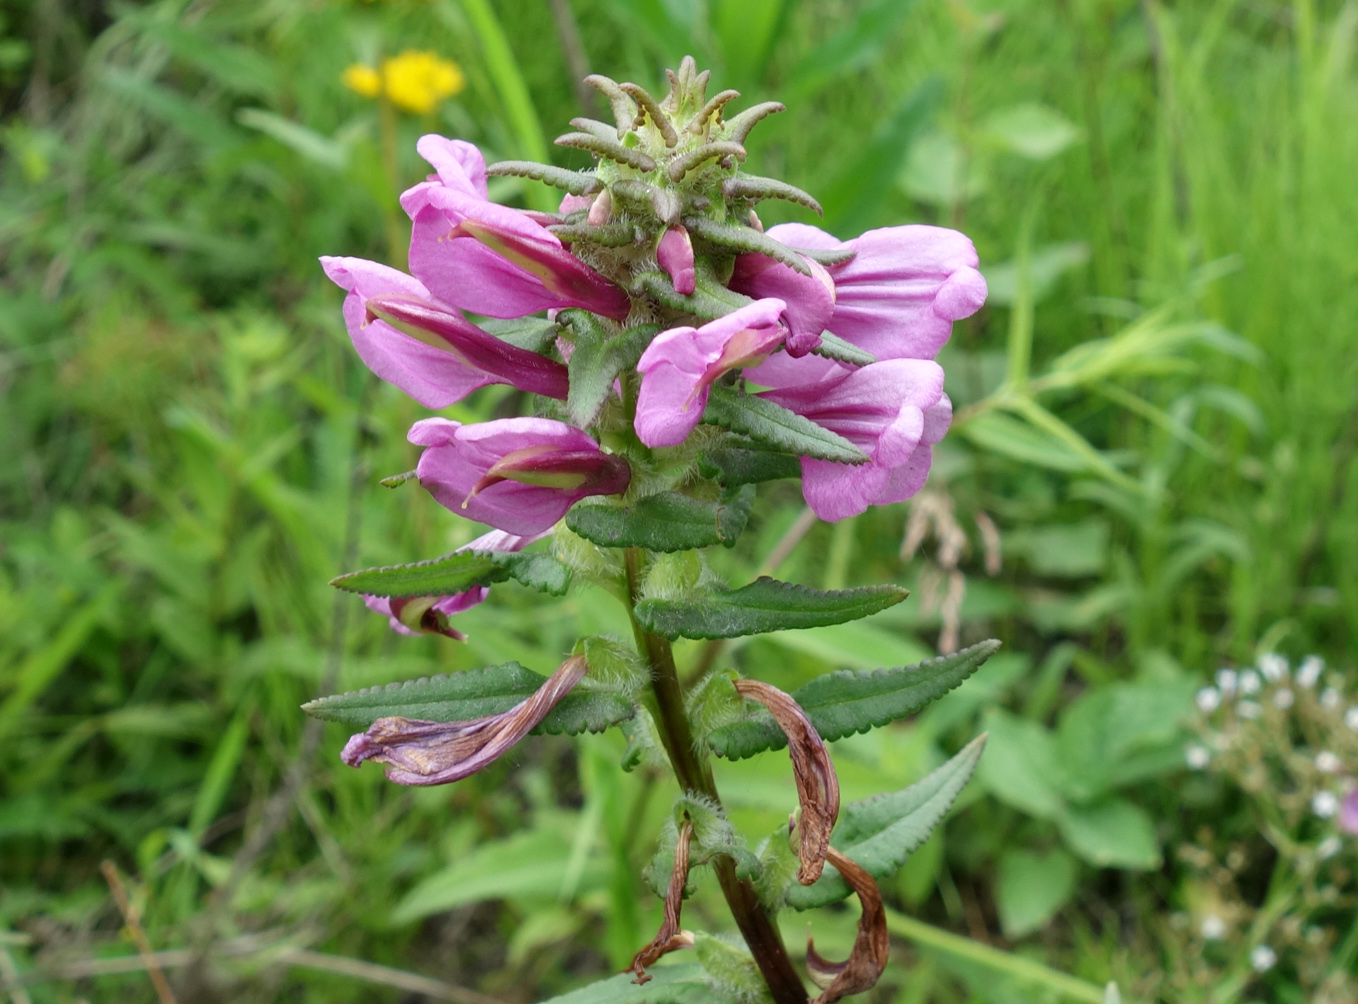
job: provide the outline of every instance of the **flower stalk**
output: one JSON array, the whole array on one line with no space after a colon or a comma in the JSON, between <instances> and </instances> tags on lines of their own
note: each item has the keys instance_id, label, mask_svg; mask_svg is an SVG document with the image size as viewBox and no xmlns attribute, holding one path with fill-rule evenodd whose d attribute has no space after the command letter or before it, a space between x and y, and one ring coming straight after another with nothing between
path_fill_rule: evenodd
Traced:
<instances>
[{"instance_id":1,"label":"flower stalk","mask_svg":"<svg viewBox=\"0 0 1358 1004\"><path fill-rule=\"evenodd\" d=\"M632 612L631 621L639 649L647 660L657 712L656 720L663 743L680 786L685 792L701 795L720 809L721 802L709 764L697 749L684 705L683 692L670 641L643 629ZM721 854L712 862L720 887L735 920L777 1004L806 1004L807 996L803 982L793 967L775 919L762 904L752 883L737 876L734 860ZM641 550L629 547L623 556L631 611L640 597Z\"/></svg>"}]
</instances>

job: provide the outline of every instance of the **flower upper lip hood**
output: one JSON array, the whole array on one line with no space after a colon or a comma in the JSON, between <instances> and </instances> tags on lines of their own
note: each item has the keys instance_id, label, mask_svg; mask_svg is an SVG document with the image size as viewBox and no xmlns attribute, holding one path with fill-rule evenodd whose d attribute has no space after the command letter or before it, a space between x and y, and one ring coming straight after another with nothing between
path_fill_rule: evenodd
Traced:
<instances>
[{"instance_id":1,"label":"flower upper lip hood","mask_svg":"<svg viewBox=\"0 0 1358 1004\"><path fill-rule=\"evenodd\" d=\"M624 493L630 483L631 469L622 457L606 454L586 432L551 419L522 417L467 425L441 418L424 419L410 428L409 442L426 447L416 468L419 481L447 509L513 534L530 535L548 531L579 499L592 495Z\"/></svg>"},{"instance_id":2,"label":"flower upper lip hood","mask_svg":"<svg viewBox=\"0 0 1358 1004\"><path fill-rule=\"evenodd\" d=\"M437 169L437 177L414 186L401 195L401 204L413 222L409 259L411 270L438 298L459 308L487 316L503 318L519 317L545 309L579 307L622 321L632 308L626 293L572 255L555 235L525 213L487 201L485 160L473 144L428 134L417 143L418 152Z\"/></svg>"},{"instance_id":3,"label":"flower upper lip hood","mask_svg":"<svg viewBox=\"0 0 1358 1004\"><path fill-rule=\"evenodd\" d=\"M854 370L814 356L797 361L778 356L751 372L750 380L774 388L759 394L849 439L870 455L868 464L852 465L802 457L803 495L819 518L832 522L858 514L873 506L911 498L923 485L932 462L932 445L942 438L951 420L951 403L943 391L943 370L933 361L910 359L885 360Z\"/></svg>"},{"instance_id":4,"label":"flower upper lip hood","mask_svg":"<svg viewBox=\"0 0 1358 1004\"><path fill-rule=\"evenodd\" d=\"M952 322L977 312L988 292L973 243L958 231L933 226L911 225L875 229L845 242L814 226L792 223L770 227L768 235L793 248L824 251L843 250L855 252L851 261L826 267L834 285L833 307L824 328L882 359L908 358L932 359L949 338ZM802 314L817 318L824 309L814 288L788 267L759 256L741 256L763 260L739 262L733 285L749 295L776 295L788 298L790 319ZM801 297L790 291L795 281L809 293Z\"/></svg>"},{"instance_id":5,"label":"flower upper lip hood","mask_svg":"<svg viewBox=\"0 0 1358 1004\"><path fill-rule=\"evenodd\" d=\"M637 369L643 376L637 403L635 426L639 438L649 447L672 446L681 444L701 419L712 382L729 370L760 361L784 341L786 333L779 320L787 305L780 299L768 298L746 305L699 328L685 326L668 329L655 337L637 362Z\"/></svg>"},{"instance_id":6,"label":"flower upper lip hood","mask_svg":"<svg viewBox=\"0 0 1358 1004\"><path fill-rule=\"evenodd\" d=\"M350 337L361 359L376 375L401 389L426 407L441 408L457 402L476 389L494 383L506 383L529 392L564 399L568 389L567 369L558 362L509 344L467 322L456 309L436 299L419 280L384 265L356 258L324 257L320 261L328 277L348 293L342 309Z\"/></svg>"}]
</instances>

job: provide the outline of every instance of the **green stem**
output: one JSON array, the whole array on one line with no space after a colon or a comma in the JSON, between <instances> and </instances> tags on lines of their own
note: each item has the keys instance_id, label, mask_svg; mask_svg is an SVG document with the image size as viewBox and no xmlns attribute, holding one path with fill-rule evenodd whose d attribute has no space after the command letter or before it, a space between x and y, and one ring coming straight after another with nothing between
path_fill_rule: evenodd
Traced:
<instances>
[{"instance_id":1,"label":"green stem","mask_svg":"<svg viewBox=\"0 0 1358 1004\"><path fill-rule=\"evenodd\" d=\"M645 657L650 667L659 731L676 776L684 792L704 797L720 808L720 800L709 764L699 755L684 705L683 693L669 640L646 631L631 612L639 596L641 550L628 547L624 553L629 599L629 613L639 652ZM731 912L777 1004L807 1004L806 988L793 967L773 916L763 907L751 882L736 877L734 860L724 854L713 859L713 867Z\"/></svg>"}]
</instances>

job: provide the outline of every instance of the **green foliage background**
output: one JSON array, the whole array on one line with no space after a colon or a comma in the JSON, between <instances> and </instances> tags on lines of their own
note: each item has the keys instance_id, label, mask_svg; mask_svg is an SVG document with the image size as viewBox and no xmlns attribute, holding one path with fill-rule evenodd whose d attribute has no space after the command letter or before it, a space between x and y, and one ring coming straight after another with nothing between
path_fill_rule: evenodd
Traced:
<instances>
[{"instance_id":1,"label":"green foliage background","mask_svg":"<svg viewBox=\"0 0 1358 1004\"><path fill-rule=\"evenodd\" d=\"M299 708L326 680L335 691L510 660L546 673L581 633L628 633L619 611L587 591L557 603L507 584L458 621L469 642L402 638L325 584L337 571L442 554L475 534L412 487L388 493L375 480L413 466L403 432L422 410L362 371L315 257L345 253L393 261L395 191L423 176L413 140L430 129L478 142L491 158L544 157L578 168L587 159L544 140L581 111L554 4L481 0L156 0L143 4L16 0L0 10L0 956L8 972L61 974L24 989L32 1001L153 1000L146 976L86 962L134 954L98 866L109 858L125 873L154 947L183 950L170 966L183 1000L413 1001L456 984L509 1001L536 1001L620 967L649 936L659 911L640 879L673 794L647 772L618 773L623 737L537 738L492 770L447 789L403 791L337 762L345 729L327 725L311 757ZM961 643L996 635L1007 647L980 675L911 724L836 743L846 800L905 786L987 728L990 750L945 830L913 856L888 894L899 941L878 1001L1100 1000L1102 983L1117 978L1127 1000L1301 1000L1287 965L1228 993L1178 980L1187 947L1166 917L1194 909L1174 849L1205 823L1251 835L1248 807L1182 777L1183 717L1210 670L1274 650L1350 668L1358 636L1358 235L1358 8L1352 3L953 0L572 0L588 68L654 87L685 52L751 102L778 97L790 108L754 133L749 168L812 191L837 234L914 221L960 227L975 239L993 295L942 356L959 416L931 480L967 538ZM868 622L733 644L720 657L789 690L830 669L900 665L933 654L941 620L923 604L947 550L933 537L916 556L900 556L908 505L811 531L777 567L781 578L824 588L896 581L917 596ZM343 68L408 48L430 48L462 65L469 88L429 117L398 116L386 163L379 107L341 87ZM725 767L721 784L747 833L769 832L787 812L787 763L773 754ZM713 564L735 584L761 569L802 510L795 488L763 488L751 532ZM488 388L447 413L471 421L516 407L503 388ZM817 917L821 951L847 949L854 916ZM987 575L978 512L999 526L1004 568ZM720 902L702 885L688 923L721 927ZM295 762L300 786L290 803L269 803ZM539 205L545 195L504 181L499 197ZM797 207L769 206L764 222L811 218Z\"/></svg>"}]
</instances>

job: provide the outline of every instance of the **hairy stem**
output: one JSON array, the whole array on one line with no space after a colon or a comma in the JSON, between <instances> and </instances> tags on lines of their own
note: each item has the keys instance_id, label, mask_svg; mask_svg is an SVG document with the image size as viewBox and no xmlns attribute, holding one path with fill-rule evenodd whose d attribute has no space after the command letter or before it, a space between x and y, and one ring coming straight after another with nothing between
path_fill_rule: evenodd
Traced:
<instances>
[{"instance_id":1,"label":"hairy stem","mask_svg":"<svg viewBox=\"0 0 1358 1004\"><path fill-rule=\"evenodd\" d=\"M657 726L678 781L686 792L701 795L720 806L720 800L709 764L698 753L684 705L683 693L669 640L646 631L630 612L638 599L641 550L628 547L624 555L629 597L629 611L638 649L648 662L657 709ZM792 965L773 916L763 907L751 882L736 877L734 860L724 855L715 858L712 864L731 912L777 1004L807 1004L805 987Z\"/></svg>"}]
</instances>

